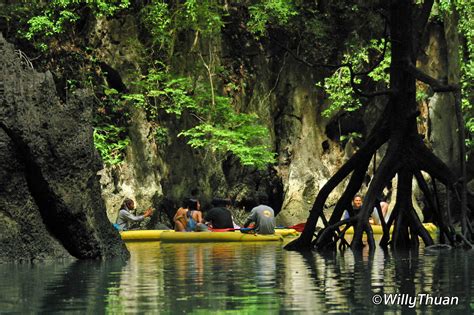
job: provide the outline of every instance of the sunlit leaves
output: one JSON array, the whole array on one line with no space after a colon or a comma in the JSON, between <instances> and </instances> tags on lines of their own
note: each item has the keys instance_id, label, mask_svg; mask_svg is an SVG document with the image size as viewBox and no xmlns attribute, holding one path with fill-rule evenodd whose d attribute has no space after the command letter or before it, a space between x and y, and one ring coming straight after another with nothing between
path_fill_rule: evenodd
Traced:
<instances>
[{"instance_id":1,"label":"sunlit leaves","mask_svg":"<svg viewBox=\"0 0 474 315\"><path fill-rule=\"evenodd\" d=\"M47 38L63 32L66 30L66 26L79 20L80 16L79 12L82 8L86 7L90 8L95 15L100 16L111 16L121 9L127 8L130 4L129 0L111 1L93 0L57 0L53 1L49 1L46 5L38 5L37 9L43 13L41 15L33 16L27 21L29 28L23 35L27 39L31 40L37 37L45 37Z\"/></svg>"},{"instance_id":2,"label":"sunlit leaves","mask_svg":"<svg viewBox=\"0 0 474 315\"><path fill-rule=\"evenodd\" d=\"M110 124L109 125L101 126L94 128L93 139L94 137L94 143L96 148L100 154L105 164L114 165L120 163L123 159L123 155L126 148L129 144L131 140L126 136L123 135L126 134L126 130L124 127L120 127Z\"/></svg>"},{"instance_id":3,"label":"sunlit leaves","mask_svg":"<svg viewBox=\"0 0 474 315\"><path fill-rule=\"evenodd\" d=\"M114 165L122 162L125 156L125 151L130 142L127 128L128 124L129 114L124 102L121 99L121 94L115 89L102 86L99 94L97 98L96 110L93 121L94 129L93 137L95 146L102 158L103 162L107 165Z\"/></svg>"},{"instance_id":4,"label":"sunlit leaves","mask_svg":"<svg viewBox=\"0 0 474 315\"><path fill-rule=\"evenodd\" d=\"M173 114L179 117L185 109L192 109L196 107L196 101L190 96L192 88L190 79L182 77L173 77L165 71L155 69L151 69L147 75L143 75L141 79L133 83L140 92L138 93L124 95L123 98L127 100L132 101L137 105L143 107L146 111L150 119L153 120L157 118L160 110L164 110L167 114Z\"/></svg>"},{"instance_id":5,"label":"sunlit leaves","mask_svg":"<svg viewBox=\"0 0 474 315\"><path fill-rule=\"evenodd\" d=\"M194 127L181 131L178 135L186 138L189 145L194 148L203 148L222 153L231 153L238 157L242 165L263 168L270 164L275 162L275 155L271 150L268 130L260 124L258 118L255 114L237 113L232 106L230 98L222 96L215 96L212 103L212 96L209 85L203 84L192 84L189 78L172 76L164 70L154 69L135 84L141 93L129 94L122 97L127 100L132 101L137 105L144 108L148 115L149 119L153 121L159 118L160 113L172 114L178 119L185 111L197 120ZM165 137L160 132L160 138Z\"/></svg>"},{"instance_id":6,"label":"sunlit leaves","mask_svg":"<svg viewBox=\"0 0 474 315\"><path fill-rule=\"evenodd\" d=\"M266 34L266 28L268 24L283 25L287 23L292 17L297 15L298 13L293 4L292 1L286 0L264 0L256 3L256 4L249 6L250 19L247 24L248 27L251 32L259 36Z\"/></svg>"},{"instance_id":7,"label":"sunlit leaves","mask_svg":"<svg viewBox=\"0 0 474 315\"><path fill-rule=\"evenodd\" d=\"M172 17L168 7L168 4L163 1L153 1L152 4L145 6L142 10L142 19L147 28L151 35L153 43L162 49L168 46L171 41L173 31L171 27Z\"/></svg>"},{"instance_id":8,"label":"sunlit leaves","mask_svg":"<svg viewBox=\"0 0 474 315\"><path fill-rule=\"evenodd\" d=\"M349 112L354 111L360 108L362 104L359 98L355 94L352 87L350 71L347 66L341 66L330 76L324 79L324 83L316 85L325 90L328 95L330 105L327 109L323 111L323 116L329 117L340 110ZM349 47L344 55L342 64L351 64L355 72L362 72L371 67L374 62L368 56L376 56L371 58L378 60L382 56L384 44L384 40L373 40L366 46L353 46ZM391 61L389 43L383 59L367 76L374 84L382 83L388 86L389 80L389 75L387 70L390 66ZM362 82L363 75L354 77L354 83L358 85Z\"/></svg>"},{"instance_id":9,"label":"sunlit leaves","mask_svg":"<svg viewBox=\"0 0 474 315\"><path fill-rule=\"evenodd\" d=\"M222 18L226 13L223 9L222 4L215 0L191 0L171 2L166 2L162 0L153 0L141 10L141 19L144 25L150 34L152 42L162 50L171 53L173 50L175 38L178 33L185 31L193 32L197 35L207 37L218 34L221 30L224 24Z\"/></svg>"}]
</instances>

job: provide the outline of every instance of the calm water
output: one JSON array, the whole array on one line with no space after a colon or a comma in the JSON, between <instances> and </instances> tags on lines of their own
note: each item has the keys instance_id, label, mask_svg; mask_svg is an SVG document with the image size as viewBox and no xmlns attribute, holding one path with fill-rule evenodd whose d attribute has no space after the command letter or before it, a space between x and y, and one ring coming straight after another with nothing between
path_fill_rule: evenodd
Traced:
<instances>
[{"instance_id":1,"label":"calm water","mask_svg":"<svg viewBox=\"0 0 474 315\"><path fill-rule=\"evenodd\" d=\"M448 313L471 314L474 309L474 252L452 251L408 253L395 255L378 249L373 256L363 254L357 257L347 250L344 254L330 255L312 254L304 256L298 253L283 251L281 243L234 244L230 243L206 244L183 244L133 243L128 245L131 252L131 259L127 263L117 262L83 262L28 264L0 264L0 313L38 313L119 314L128 313L165 314L188 313L201 314L218 313L253 314L306 313L310 314L331 313L412 313ZM404 306L375 306L372 301L374 294L404 293L413 296L423 293L439 296L459 297L458 306L433 306L419 305L415 308Z\"/></svg>"}]
</instances>

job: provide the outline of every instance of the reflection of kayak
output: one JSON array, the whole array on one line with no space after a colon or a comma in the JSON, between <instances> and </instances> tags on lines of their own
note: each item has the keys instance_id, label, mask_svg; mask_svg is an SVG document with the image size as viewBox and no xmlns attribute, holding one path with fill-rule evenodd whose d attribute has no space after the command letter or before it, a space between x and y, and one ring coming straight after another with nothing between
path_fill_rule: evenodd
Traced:
<instances>
[{"instance_id":1,"label":"reflection of kayak","mask_svg":"<svg viewBox=\"0 0 474 315\"><path fill-rule=\"evenodd\" d=\"M424 223L423 225L428 232L430 233L434 233L437 231L437 227L432 223ZM373 225L371 226L374 234L383 234L383 230L381 225ZM353 234L354 231L352 226L346 232L346 234ZM390 231L391 232L393 232L393 226L392 224Z\"/></svg>"},{"instance_id":2,"label":"reflection of kayak","mask_svg":"<svg viewBox=\"0 0 474 315\"><path fill-rule=\"evenodd\" d=\"M248 242L271 241L282 241L283 237L280 235L264 235L246 234L238 232L176 232L174 233L165 233L161 234L161 242L205 242Z\"/></svg>"},{"instance_id":3,"label":"reflection of kayak","mask_svg":"<svg viewBox=\"0 0 474 315\"><path fill-rule=\"evenodd\" d=\"M133 230L129 231L121 231L120 233L122 240L127 241L159 241L161 238L161 234L163 233L172 232L176 232L173 230Z\"/></svg>"},{"instance_id":4,"label":"reflection of kayak","mask_svg":"<svg viewBox=\"0 0 474 315\"><path fill-rule=\"evenodd\" d=\"M287 236L298 236L299 234L295 229L281 228L277 228L275 229L275 233L276 235ZM244 233L248 233L247 232L250 234L252 233L252 229L246 229L243 228L239 229L212 229L212 232L230 232L234 231L237 233L240 231Z\"/></svg>"}]
</instances>

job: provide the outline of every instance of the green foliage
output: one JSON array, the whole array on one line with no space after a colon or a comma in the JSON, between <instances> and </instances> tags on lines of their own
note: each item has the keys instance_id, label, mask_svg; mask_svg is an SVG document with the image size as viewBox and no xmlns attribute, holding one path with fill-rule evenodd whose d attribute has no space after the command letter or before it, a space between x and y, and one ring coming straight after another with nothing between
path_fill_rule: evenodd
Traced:
<instances>
[{"instance_id":1,"label":"green foliage","mask_svg":"<svg viewBox=\"0 0 474 315\"><path fill-rule=\"evenodd\" d=\"M171 54L174 47L175 36L180 32L187 31L192 31L201 36L208 37L219 33L224 24L222 19L225 14L223 7L217 0L194 0L178 1L169 3L161 0L154 0L141 10L141 18L145 28L149 31L152 38L152 42L161 49Z\"/></svg>"},{"instance_id":2,"label":"green foliage","mask_svg":"<svg viewBox=\"0 0 474 315\"><path fill-rule=\"evenodd\" d=\"M179 117L185 109L192 109L196 107L196 102L191 96L192 89L191 81L187 78L181 77L175 78L165 71L155 69L151 69L149 73L140 78L142 79L133 83L141 93L136 93L124 95L123 98L133 102L138 106L143 107L146 111L149 119L154 120L158 118L160 110L164 110L168 114L173 114Z\"/></svg>"},{"instance_id":3,"label":"green foliage","mask_svg":"<svg viewBox=\"0 0 474 315\"><path fill-rule=\"evenodd\" d=\"M221 98L218 104L219 108L216 113L219 118L213 121L201 123L194 127L179 134L188 138L188 144L195 148L207 147L214 151L226 152L230 152L238 157L242 165L249 166L254 166L259 169L263 169L269 164L275 163L275 154L271 152L268 139L269 134L267 128L258 124L258 117L253 114L236 113L232 110L228 99ZM267 140L266 143L261 143Z\"/></svg>"},{"instance_id":4,"label":"green foliage","mask_svg":"<svg viewBox=\"0 0 474 315\"><path fill-rule=\"evenodd\" d=\"M146 28L151 34L153 43L162 48L172 53L175 35L183 31L192 31L204 37L210 37L219 33L224 25L223 19L228 14L224 6L221 2L214 0L188 0L180 2L178 1L169 3L162 0L154 0L142 9L142 20ZM287 0L261 0L256 2L248 7L250 18L247 22L248 30L257 36L261 36L265 34L267 25L286 25L292 17L296 16L298 12L292 2Z\"/></svg>"},{"instance_id":5,"label":"green foliage","mask_svg":"<svg viewBox=\"0 0 474 315\"><path fill-rule=\"evenodd\" d=\"M105 164L110 165L114 165L119 163L123 161L123 155L126 148L130 144L130 139L123 134L126 134L126 128L113 125L107 125L103 126L99 126L94 128L93 137L96 148L99 152Z\"/></svg>"},{"instance_id":6,"label":"green foliage","mask_svg":"<svg viewBox=\"0 0 474 315\"><path fill-rule=\"evenodd\" d=\"M172 19L169 8L167 3L160 1L154 1L142 9L141 15L143 22L147 29L150 33L152 38L152 42L156 45L161 49L169 46L171 42L173 33L171 25L172 23Z\"/></svg>"},{"instance_id":7,"label":"green foliage","mask_svg":"<svg viewBox=\"0 0 474 315\"><path fill-rule=\"evenodd\" d=\"M94 130L93 137L95 146L102 158L103 162L107 165L113 165L121 163L124 159L125 151L130 142L127 128L129 115L125 103L121 99L121 94L116 90L111 88L103 87L101 93L99 94L97 110L94 116Z\"/></svg>"},{"instance_id":8,"label":"green foliage","mask_svg":"<svg viewBox=\"0 0 474 315\"><path fill-rule=\"evenodd\" d=\"M324 86L319 85L319 87L323 87L328 95L330 105L327 109L322 112L325 117L330 117L332 114L342 110L350 112L359 109L361 105L361 103L359 99L353 95L353 93L350 81L350 75L348 67L342 67L337 70L329 77L324 79Z\"/></svg>"},{"instance_id":9,"label":"green foliage","mask_svg":"<svg viewBox=\"0 0 474 315\"><path fill-rule=\"evenodd\" d=\"M204 34L215 34L220 31L223 25L222 18L223 11L222 10L222 6L217 0L186 0L183 5L184 9L182 12L184 14L178 17L178 21L183 29L191 29Z\"/></svg>"},{"instance_id":10,"label":"green foliage","mask_svg":"<svg viewBox=\"0 0 474 315\"><path fill-rule=\"evenodd\" d=\"M173 76L165 70L153 69L139 81L134 84L140 92L123 96L126 100L134 102L136 106L144 107L150 121L157 121L161 113L170 114L178 118L185 113L197 118L197 124L191 128L180 132L179 136L186 137L189 145L194 148L209 148L214 151L225 153L229 152L237 156L243 165L265 168L267 164L275 162L275 154L270 151L268 130L259 123L258 117L254 114L237 113L233 108L229 97L213 96L210 87L205 84L192 84L191 79ZM157 129L157 140L165 141L164 130Z\"/></svg>"},{"instance_id":11,"label":"green foliage","mask_svg":"<svg viewBox=\"0 0 474 315\"><path fill-rule=\"evenodd\" d=\"M346 135L342 135L340 138L340 140L341 142L347 140L352 141L350 140L361 139L363 134L355 132L352 132Z\"/></svg>"},{"instance_id":12,"label":"green foliage","mask_svg":"<svg viewBox=\"0 0 474 315\"><path fill-rule=\"evenodd\" d=\"M168 128L157 125L157 126L154 127L154 132L153 134L155 142L159 145L164 145L168 143L169 136L168 138L169 133Z\"/></svg>"},{"instance_id":13,"label":"green foliage","mask_svg":"<svg viewBox=\"0 0 474 315\"><path fill-rule=\"evenodd\" d=\"M325 90L328 95L330 105L327 109L323 111L323 115L328 117L341 110L350 112L359 109L362 105L361 101L354 93L351 84L350 71L348 67L344 66L339 68L330 76L324 79L324 82L316 85ZM375 60L369 60L369 56L376 56L375 59L379 58L383 51L384 41L373 40L366 46L350 46L344 56L342 62L344 64L352 63L354 71L359 72L369 67ZM376 84L381 83L388 86L389 80L389 76L387 70L390 65L390 53L389 44L385 53L385 57L382 61L373 71L368 74L368 78ZM361 83L360 77L356 77L354 81L357 85Z\"/></svg>"},{"instance_id":14,"label":"green foliage","mask_svg":"<svg viewBox=\"0 0 474 315\"><path fill-rule=\"evenodd\" d=\"M26 31L20 31L20 35L29 40L34 42L40 49L45 50L47 46L45 41L50 38L64 32L81 18L81 11L85 8L91 9L92 13L97 16L111 16L119 10L126 8L130 5L129 0L106 1L104 0L53 0L44 4L40 2L34 4L31 10L31 15L27 22L28 27Z\"/></svg>"},{"instance_id":15,"label":"green foliage","mask_svg":"<svg viewBox=\"0 0 474 315\"><path fill-rule=\"evenodd\" d=\"M267 25L271 24L278 25L284 25L288 23L290 19L298 14L298 13L292 1L288 0L261 0L259 3L249 6L250 19L247 23L249 31L259 36L265 35Z\"/></svg>"},{"instance_id":16,"label":"green foliage","mask_svg":"<svg viewBox=\"0 0 474 315\"><path fill-rule=\"evenodd\" d=\"M416 94L416 100L417 102L421 102L427 99L428 97L428 93L427 95L426 91L417 89Z\"/></svg>"}]
</instances>

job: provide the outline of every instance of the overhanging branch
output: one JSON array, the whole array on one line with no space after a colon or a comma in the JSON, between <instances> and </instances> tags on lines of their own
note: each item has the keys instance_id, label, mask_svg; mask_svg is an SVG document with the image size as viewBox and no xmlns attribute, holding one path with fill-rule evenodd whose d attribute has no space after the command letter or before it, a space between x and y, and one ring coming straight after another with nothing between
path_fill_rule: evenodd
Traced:
<instances>
[{"instance_id":1,"label":"overhanging branch","mask_svg":"<svg viewBox=\"0 0 474 315\"><path fill-rule=\"evenodd\" d=\"M363 97L370 98L385 95L393 95L396 91L392 89L387 89L371 92L363 92L360 88L355 81L355 77L358 76L367 75L373 71L382 61L384 57L386 51L387 45L387 41L386 37L382 55L372 68L367 71L358 73L354 72L352 63L334 64L312 63L301 57L297 54L274 38L272 39L275 43L290 54L294 59L302 63L311 68L319 68L336 69L344 67L348 68L350 72L350 83L352 88L357 95Z\"/></svg>"},{"instance_id":2,"label":"overhanging branch","mask_svg":"<svg viewBox=\"0 0 474 315\"><path fill-rule=\"evenodd\" d=\"M418 69L410 62L408 62L407 67L408 72L412 74L416 79L427 84L432 88L434 92L454 92L460 90L459 86L455 85L444 84L443 82L432 77L422 71Z\"/></svg>"}]
</instances>

